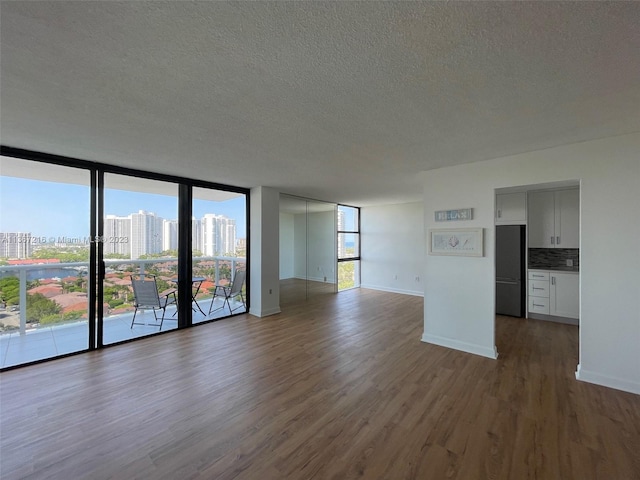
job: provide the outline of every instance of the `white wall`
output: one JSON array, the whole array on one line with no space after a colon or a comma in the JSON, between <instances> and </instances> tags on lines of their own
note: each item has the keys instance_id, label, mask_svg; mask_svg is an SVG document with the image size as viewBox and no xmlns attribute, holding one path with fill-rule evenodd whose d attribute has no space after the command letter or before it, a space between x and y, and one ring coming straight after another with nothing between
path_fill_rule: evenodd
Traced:
<instances>
[{"instance_id":1,"label":"white wall","mask_svg":"<svg viewBox=\"0 0 640 480\"><path fill-rule=\"evenodd\" d=\"M289 279L294 277L294 214L280 213L279 220L280 220L279 231L280 244L279 247L279 279Z\"/></svg>"},{"instance_id":2,"label":"white wall","mask_svg":"<svg viewBox=\"0 0 640 480\"><path fill-rule=\"evenodd\" d=\"M444 226L433 221L433 212L437 210L470 207L474 208L474 219L466 222L450 222L451 227L483 227L485 231L485 257L464 257L426 256L425 273L424 341L435 343L491 357L494 353L495 267L494 221L493 217L496 188L579 179L581 186L581 246L580 269L581 287L580 358L577 374L578 379L640 394L640 283L638 279L640 266L640 133L586 142L465 165L424 172L425 230Z\"/></svg>"},{"instance_id":3,"label":"white wall","mask_svg":"<svg viewBox=\"0 0 640 480\"><path fill-rule=\"evenodd\" d=\"M424 267L424 204L412 203L361 208L361 287L421 296L425 293L422 284Z\"/></svg>"},{"instance_id":4,"label":"white wall","mask_svg":"<svg viewBox=\"0 0 640 480\"><path fill-rule=\"evenodd\" d=\"M255 187L250 190L250 229L251 235L250 250L251 254L250 263L250 277L249 282L250 306L249 313L260 317L280 313L279 296L279 192L271 188L263 187Z\"/></svg>"}]
</instances>

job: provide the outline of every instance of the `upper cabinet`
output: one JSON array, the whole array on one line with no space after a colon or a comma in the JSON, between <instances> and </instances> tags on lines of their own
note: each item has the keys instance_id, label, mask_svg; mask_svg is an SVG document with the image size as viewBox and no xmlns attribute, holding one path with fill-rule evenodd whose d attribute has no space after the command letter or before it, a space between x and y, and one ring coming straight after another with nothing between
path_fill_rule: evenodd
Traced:
<instances>
[{"instance_id":1,"label":"upper cabinet","mask_svg":"<svg viewBox=\"0 0 640 480\"><path fill-rule=\"evenodd\" d=\"M525 224L527 220L527 208L526 193L524 192L517 193L496 194L496 202L495 223L498 225L513 224Z\"/></svg>"},{"instance_id":2,"label":"upper cabinet","mask_svg":"<svg viewBox=\"0 0 640 480\"><path fill-rule=\"evenodd\" d=\"M529 248L579 248L579 189L573 188L551 191L538 191L528 192L528 218Z\"/></svg>"}]
</instances>

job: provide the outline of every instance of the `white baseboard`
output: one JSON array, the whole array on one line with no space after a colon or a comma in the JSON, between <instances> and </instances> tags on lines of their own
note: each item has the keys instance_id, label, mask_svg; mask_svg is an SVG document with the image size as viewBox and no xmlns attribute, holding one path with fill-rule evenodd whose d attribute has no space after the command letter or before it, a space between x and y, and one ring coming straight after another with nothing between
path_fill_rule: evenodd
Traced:
<instances>
[{"instance_id":1,"label":"white baseboard","mask_svg":"<svg viewBox=\"0 0 640 480\"><path fill-rule=\"evenodd\" d=\"M415 296L424 297L424 291L417 291L397 289L386 287L367 284L361 284L361 288L369 289L388 292L392 293L396 293L410 295Z\"/></svg>"},{"instance_id":2,"label":"white baseboard","mask_svg":"<svg viewBox=\"0 0 640 480\"><path fill-rule=\"evenodd\" d=\"M481 345L468 343L453 339L431 335L424 333L421 339L422 342L434 344L445 347L493 359L498 359L498 353L496 347L491 348L485 347Z\"/></svg>"},{"instance_id":3,"label":"white baseboard","mask_svg":"<svg viewBox=\"0 0 640 480\"><path fill-rule=\"evenodd\" d=\"M249 313L251 315L259 317L264 317L276 314L281 313L281 309L279 307L275 307L275 308L264 310L260 310L256 308L250 308Z\"/></svg>"},{"instance_id":4,"label":"white baseboard","mask_svg":"<svg viewBox=\"0 0 640 480\"><path fill-rule=\"evenodd\" d=\"M640 395L640 384L639 382L622 379L584 370L579 363L576 372L576 379L582 381L599 385L615 389Z\"/></svg>"}]
</instances>

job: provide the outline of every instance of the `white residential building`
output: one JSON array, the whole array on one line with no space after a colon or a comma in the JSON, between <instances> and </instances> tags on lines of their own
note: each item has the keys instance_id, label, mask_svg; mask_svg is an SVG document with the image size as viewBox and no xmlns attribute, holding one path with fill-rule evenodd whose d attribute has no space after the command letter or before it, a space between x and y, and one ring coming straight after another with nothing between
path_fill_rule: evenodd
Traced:
<instances>
[{"instance_id":1,"label":"white residential building","mask_svg":"<svg viewBox=\"0 0 640 480\"><path fill-rule=\"evenodd\" d=\"M177 250L178 246L178 224L177 220L168 220L164 219L163 222L162 251L171 250Z\"/></svg>"},{"instance_id":2,"label":"white residential building","mask_svg":"<svg viewBox=\"0 0 640 480\"><path fill-rule=\"evenodd\" d=\"M33 242L31 233L15 232L9 232L7 233L0 233L0 258L17 259L26 259L31 257L32 247Z\"/></svg>"},{"instance_id":3,"label":"white residential building","mask_svg":"<svg viewBox=\"0 0 640 480\"><path fill-rule=\"evenodd\" d=\"M346 239L344 234L338 236L338 258L345 258L346 254ZM337 230L341 231L345 230L345 212L339 209L337 211Z\"/></svg>"},{"instance_id":4,"label":"white residential building","mask_svg":"<svg viewBox=\"0 0 640 480\"><path fill-rule=\"evenodd\" d=\"M226 217L222 215L210 214L205 214L201 221L202 231L202 251L205 256L224 255L230 255L235 253L236 237L236 225L235 220Z\"/></svg>"},{"instance_id":5,"label":"white residential building","mask_svg":"<svg viewBox=\"0 0 640 480\"><path fill-rule=\"evenodd\" d=\"M192 250L194 251L203 252L202 243L203 239L202 238L202 224L200 220L192 216Z\"/></svg>"},{"instance_id":6,"label":"white residential building","mask_svg":"<svg viewBox=\"0 0 640 480\"><path fill-rule=\"evenodd\" d=\"M163 218L156 216L154 213L141 210L137 213L131 214L131 259L136 259L143 255L148 254L160 253L162 249Z\"/></svg>"},{"instance_id":7,"label":"white residential building","mask_svg":"<svg viewBox=\"0 0 640 480\"><path fill-rule=\"evenodd\" d=\"M104 242L104 254L120 254L130 257L131 253L132 236L131 227L131 216L124 217L108 214L104 220L104 236L107 241ZM114 239L118 239L117 243Z\"/></svg>"}]
</instances>

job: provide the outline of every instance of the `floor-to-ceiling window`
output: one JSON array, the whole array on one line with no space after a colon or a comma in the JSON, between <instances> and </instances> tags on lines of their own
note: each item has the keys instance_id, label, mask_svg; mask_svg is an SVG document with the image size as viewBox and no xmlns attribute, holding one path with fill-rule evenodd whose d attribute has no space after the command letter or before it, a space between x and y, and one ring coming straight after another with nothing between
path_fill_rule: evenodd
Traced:
<instances>
[{"instance_id":1,"label":"floor-to-ceiling window","mask_svg":"<svg viewBox=\"0 0 640 480\"><path fill-rule=\"evenodd\" d=\"M7 368L181 328L248 311L248 263L247 190L198 180L163 175L3 147L0 163L0 368Z\"/></svg>"},{"instance_id":2,"label":"floor-to-ceiling window","mask_svg":"<svg viewBox=\"0 0 640 480\"><path fill-rule=\"evenodd\" d=\"M338 290L343 290L360 286L360 227L359 208L342 205L338 205L337 216L338 285Z\"/></svg>"},{"instance_id":3,"label":"floor-to-ceiling window","mask_svg":"<svg viewBox=\"0 0 640 480\"><path fill-rule=\"evenodd\" d=\"M247 295L246 268L247 241L246 218L247 194L196 187L193 187L193 192L191 228L192 232L192 292L193 296L192 321L196 323L247 311L246 304Z\"/></svg>"},{"instance_id":4,"label":"floor-to-ceiling window","mask_svg":"<svg viewBox=\"0 0 640 480\"><path fill-rule=\"evenodd\" d=\"M0 368L45 359L88 349L90 340L91 314L89 294L94 267L90 262L91 238L91 186L93 173L91 169L40 163L22 159L0 157Z\"/></svg>"},{"instance_id":5,"label":"floor-to-ceiling window","mask_svg":"<svg viewBox=\"0 0 640 480\"><path fill-rule=\"evenodd\" d=\"M173 182L162 181L112 173L104 173L104 188L103 227L101 247L105 269L102 278L102 294L100 300L103 318L103 343L108 344L177 328L177 271L178 251L177 230L178 206L178 185ZM151 305L142 304L143 289L152 283L160 296L151 299Z\"/></svg>"}]
</instances>

